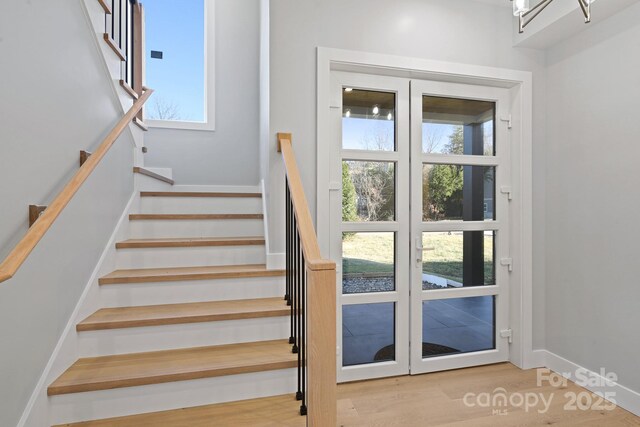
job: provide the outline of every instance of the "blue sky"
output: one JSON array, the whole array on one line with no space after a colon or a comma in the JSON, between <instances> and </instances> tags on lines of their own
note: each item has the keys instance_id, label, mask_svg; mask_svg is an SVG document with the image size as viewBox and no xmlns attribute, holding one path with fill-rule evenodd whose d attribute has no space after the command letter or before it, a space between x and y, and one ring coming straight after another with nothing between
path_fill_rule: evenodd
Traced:
<instances>
[{"instance_id":1,"label":"blue sky","mask_svg":"<svg viewBox=\"0 0 640 427\"><path fill-rule=\"evenodd\" d=\"M176 106L179 120L202 122L204 118L204 0L145 0L146 52L146 85L155 90L147 110L148 117L153 117L155 102ZM150 50L163 51L163 59L154 59L150 57Z\"/></svg>"}]
</instances>

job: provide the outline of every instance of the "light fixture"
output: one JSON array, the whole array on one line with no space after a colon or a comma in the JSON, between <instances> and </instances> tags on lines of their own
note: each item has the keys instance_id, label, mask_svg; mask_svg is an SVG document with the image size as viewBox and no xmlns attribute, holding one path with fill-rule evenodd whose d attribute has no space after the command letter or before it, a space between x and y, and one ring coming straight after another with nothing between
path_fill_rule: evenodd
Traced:
<instances>
[{"instance_id":1,"label":"light fixture","mask_svg":"<svg viewBox=\"0 0 640 427\"><path fill-rule=\"evenodd\" d=\"M554 0L542 0L534 6L530 8L530 0L511 0L513 5L513 10L514 16L518 17L519 21L519 33L523 33L526 26ZM585 19L585 23L591 22L591 4L596 0L577 0L583 13Z\"/></svg>"},{"instance_id":2,"label":"light fixture","mask_svg":"<svg viewBox=\"0 0 640 427\"><path fill-rule=\"evenodd\" d=\"M345 113L345 117L349 118L351 115L351 111L350 109L346 109Z\"/></svg>"},{"instance_id":3,"label":"light fixture","mask_svg":"<svg viewBox=\"0 0 640 427\"><path fill-rule=\"evenodd\" d=\"M346 92L352 92L353 90L353 88L347 87L345 87L344 90Z\"/></svg>"},{"instance_id":4,"label":"light fixture","mask_svg":"<svg viewBox=\"0 0 640 427\"><path fill-rule=\"evenodd\" d=\"M392 120L393 117L391 112L389 112L387 116L387 120Z\"/></svg>"},{"instance_id":5,"label":"light fixture","mask_svg":"<svg viewBox=\"0 0 640 427\"><path fill-rule=\"evenodd\" d=\"M373 115L378 115L379 113L379 107L378 105L374 105L372 111Z\"/></svg>"}]
</instances>

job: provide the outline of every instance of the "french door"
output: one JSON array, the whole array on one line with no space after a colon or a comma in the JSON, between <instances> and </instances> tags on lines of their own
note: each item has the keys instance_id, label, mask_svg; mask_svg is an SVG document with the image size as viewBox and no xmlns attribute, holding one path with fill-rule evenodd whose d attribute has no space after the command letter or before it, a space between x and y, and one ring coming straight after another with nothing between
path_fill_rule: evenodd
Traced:
<instances>
[{"instance_id":1,"label":"french door","mask_svg":"<svg viewBox=\"0 0 640 427\"><path fill-rule=\"evenodd\" d=\"M506 125L496 118L508 115L509 99L506 89L341 72L332 72L332 109L337 110L331 160L331 256L338 264L338 350L339 381L428 372L505 361L508 355L508 193L502 194L510 179L508 133Z\"/></svg>"}]
</instances>

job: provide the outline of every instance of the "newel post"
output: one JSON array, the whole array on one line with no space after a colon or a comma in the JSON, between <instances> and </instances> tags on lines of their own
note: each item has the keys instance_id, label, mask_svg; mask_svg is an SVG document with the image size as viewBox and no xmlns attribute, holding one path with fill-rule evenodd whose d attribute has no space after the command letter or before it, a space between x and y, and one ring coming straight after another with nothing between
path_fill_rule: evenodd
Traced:
<instances>
[{"instance_id":1,"label":"newel post","mask_svg":"<svg viewBox=\"0 0 640 427\"><path fill-rule=\"evenodd\" d=\"M308 426L313 427L328 427L337 425L337 388L336 345L336 267L334 262L322 260L309 266L308 275L308 355L307 359L309 384L308 391Z\"/></svg>"}]
</instances>

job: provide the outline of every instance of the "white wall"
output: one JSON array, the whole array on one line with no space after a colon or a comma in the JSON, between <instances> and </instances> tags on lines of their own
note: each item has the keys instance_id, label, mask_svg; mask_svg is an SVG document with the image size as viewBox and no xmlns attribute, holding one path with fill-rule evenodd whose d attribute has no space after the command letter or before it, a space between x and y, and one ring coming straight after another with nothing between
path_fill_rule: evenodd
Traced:
<instances>
[{"instance_id":1,"label":"white wall","mask_svg":"<svg viewBox=\"0 0 640 427\"><path fill-rule=\"evenodd\" d=\"M269 198L271 245L272 252L282 252L284 248L283 229L283 173L281 159L275 148L275 132L293 132L293 143L312 214L316 211L316 46L338 48L531 71L534 77L534 144L533 148L534 178L534 348L544 348L544 254L545 172L544 161L545 91L544 52L512 47L512 33L513 17L508 7L499 7L468 0L399 0L391 2L384 0L319 0L309 1L287 0L271 0L270 99Z\"/></svg>"},{"instance_id":2,"label":"white wall","mask_svg":"<svg viewBox=\"0 0 640 427\"><path fill-rule=\"evenodd\" d=\"M173 169L173 177L178 184L256 185L259 181L259 100L260 0L215 0L215 38L216 48L215 69L216 131L199 131L152 128L146 135L146 145L148 149L144 164L151 167L165 167Z\"/></svg>"},{"instance_id":3,"label":"white wall","mask_svg":"<svg viewBox=\"0 0 640 427\"><path fill-rule=\"evenodd\" d=\"M640 311L640 289L637 270L640 230L638 226L640 167L640 122L638 118L640 93L640 3L605 21L594 20L586 31L557 45L548 51L547 91L547 165L546 246L547 285L546 298L547 315L546 342L549 351L597 372L601 367L618 375L620 384L640 392L640 372L638 368Z\"/></svg>"},{"instance_id":4,"label":"white wall","mask_svg":"<svg viewBox=\"0 0 640 427\"><path fill-rule=\"evenodd\" d=\"M123 114L92 30L83 12L81 1L54 2L45 0L0 2L0 258L4 257L27 230L27 206L32 203L47 204L78 167L79 150L93 150ZM113 229L133 190L132 164L133 144L130 132L125 133L69 205L14 278L0 284L0 426L12 426L16 424Z\"/></svg>"}]
</instances>

